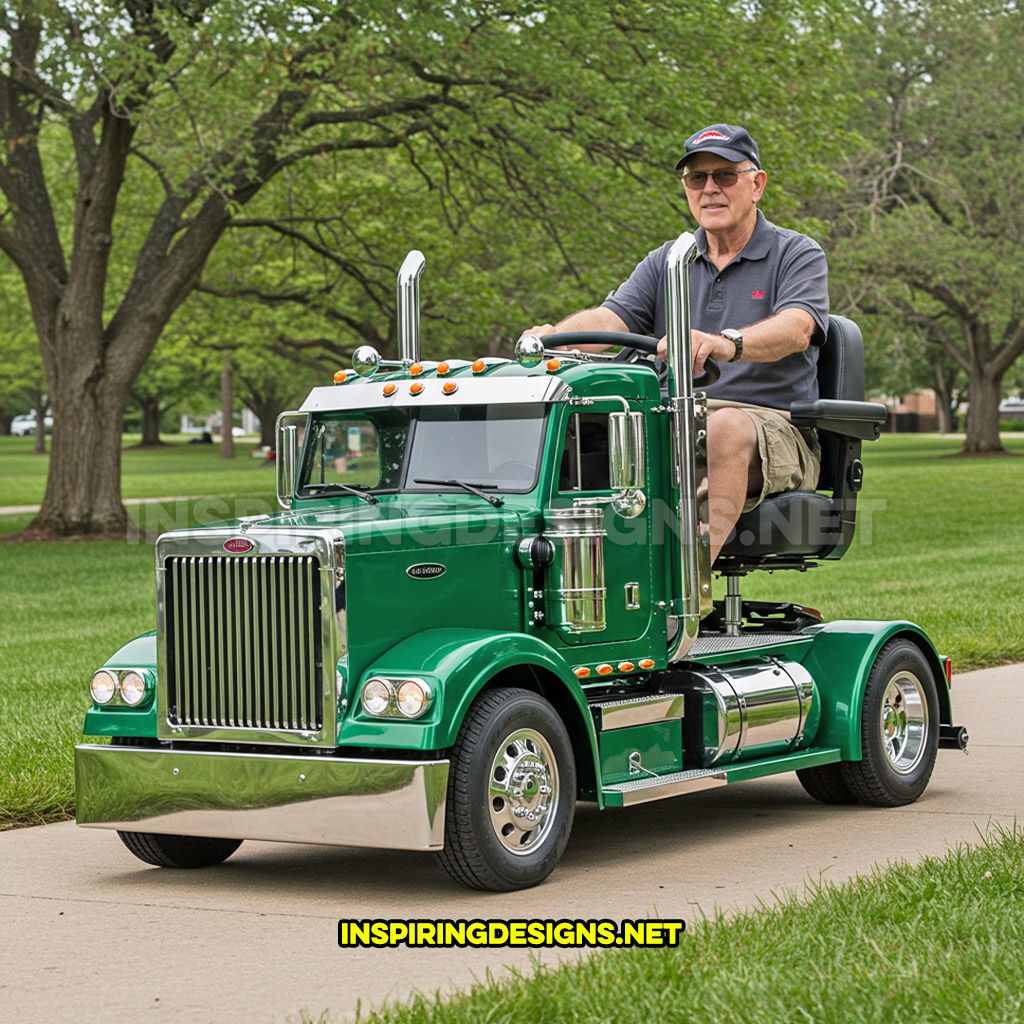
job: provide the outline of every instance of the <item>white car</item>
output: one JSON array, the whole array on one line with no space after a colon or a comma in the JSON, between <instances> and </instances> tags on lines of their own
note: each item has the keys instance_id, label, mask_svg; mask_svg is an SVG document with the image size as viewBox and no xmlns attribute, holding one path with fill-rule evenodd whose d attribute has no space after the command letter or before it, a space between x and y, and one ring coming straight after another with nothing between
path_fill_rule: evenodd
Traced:
<instances>
[{"instance_id":1,"label":"white car","mask_svg":"<svg viewBox=\"0 0 1024 1024\"><path fill-rule=\"evenodd\" d=\"M30 436L35 433L37 423L35 413L31 413L14 417L11 422L11 434L14 436ZM44 418L44 428L47 433L51 432L53 424L52 417L48 416Z\"/></svg>"}]
</instances>

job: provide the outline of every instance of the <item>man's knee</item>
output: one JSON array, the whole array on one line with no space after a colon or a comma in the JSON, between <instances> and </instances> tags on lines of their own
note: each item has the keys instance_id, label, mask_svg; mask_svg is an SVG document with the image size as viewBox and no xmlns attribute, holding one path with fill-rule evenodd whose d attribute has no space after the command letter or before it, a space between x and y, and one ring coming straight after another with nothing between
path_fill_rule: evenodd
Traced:
<instances>
[{"instance_id":1,"label":"man's knee","mask_svg":"<svg viewBox=\"0 0 1024 1024\"><path fill-rule=\"evenodd\" d=\"M735 459L738 455L745 455L749 461L757 451L757 434L756 429L750 417L740 409L728 408L717 409L709 415L707 427L708 435L708 458L711 463L717 458Z\"/></svg>"}]
</instances>

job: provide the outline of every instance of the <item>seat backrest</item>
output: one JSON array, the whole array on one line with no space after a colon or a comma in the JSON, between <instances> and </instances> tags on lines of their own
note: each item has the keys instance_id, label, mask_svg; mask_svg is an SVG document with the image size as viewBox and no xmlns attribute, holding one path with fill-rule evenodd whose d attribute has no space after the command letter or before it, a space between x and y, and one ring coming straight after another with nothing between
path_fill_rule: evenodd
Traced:
<instances>
[{"instance_id":1,"label":"seat backrest","mask_svg":"<svg viewBox=\"0 0 1024 1024\"><path fill-rule=\"evenodd\" d=\"M853 321L841 316L830 316L827 336L818 353L817 375L819 398L864 401L864 357L861 331ZM845 474L849 447L846 439L819 430L819 441L822 449L821 468L818 486L819 490L833 490Z\"/></svg>"}]
</instances>

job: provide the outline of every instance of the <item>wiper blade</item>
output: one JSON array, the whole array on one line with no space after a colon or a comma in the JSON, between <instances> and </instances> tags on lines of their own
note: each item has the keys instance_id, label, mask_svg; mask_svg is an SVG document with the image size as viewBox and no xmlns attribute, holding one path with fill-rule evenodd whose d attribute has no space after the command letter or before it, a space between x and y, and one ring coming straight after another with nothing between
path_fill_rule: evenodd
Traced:
<instances>
[{"instance_id":1,"label":"wiper blade","mask_svg":"<svg viewBox=\"0 0 1024 1024\"><path fill-rule=\"evenodd\" d=\"M496 488L496 484L472 484L456 479L434 479L414 478L413 482L419 484L450 486L457 486L468 492L483 498L495 507L503 506L503 500L495 496L486 494L481 488Z\"/></svg>"},{"instance_id":2,"label":"wiper blade","mask_svg":"<svg viewBox=\"0 0 1024 1024\"><path fill-rule=\"evenodd\" d=\"M336 483L311 484L307 485L306 490L307 492L339 490L352 494L372 505L379 503L379 499L372 495L363 491L369 489L369 485L350 485L334 482Z\"/></svg>"}]
</instances>

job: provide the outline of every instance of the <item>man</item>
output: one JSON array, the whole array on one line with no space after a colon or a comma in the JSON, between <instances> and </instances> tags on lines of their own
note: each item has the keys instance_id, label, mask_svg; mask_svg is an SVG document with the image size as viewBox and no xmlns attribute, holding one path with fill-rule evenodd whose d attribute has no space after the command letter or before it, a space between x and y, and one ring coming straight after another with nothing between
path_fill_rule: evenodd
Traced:
<instances>
[{"instance_id":1,"label":"man","mask_svg":"<svg viewBox=\"0 0 1024 1024\"><path fill-rule=\"evenodd\" d=\"M818 398L816 376L817 348L825 338L828 317L827 266L822 248L806 236L770 224L757 209L767 181L755 142L744 128L717 123L690 136L678 165L692 215L699 225L695 235L699 255L690 268L693 373L701 374L708 356L718 360L722 370L720 381L706 389L709 399L708 437L710 554L713 563L742 512L755 507L768 493L816 487L821 455L814 431L794 428L787 413L791 401ZM626 331L660 337L659 355L665 355L665 260L672 241L648 254L631 276L598 307L574 313L555 327L547 323L530 329L538 337L556 331Z\"/></svg>"}]
</instances>

